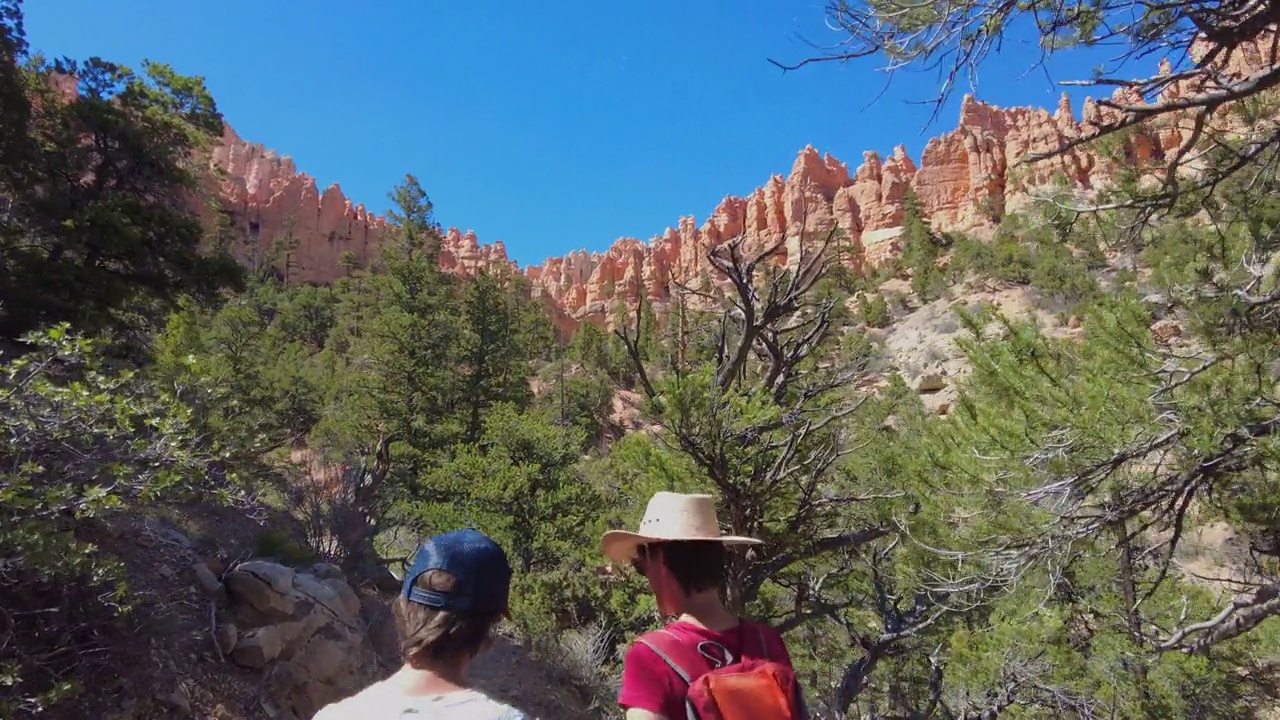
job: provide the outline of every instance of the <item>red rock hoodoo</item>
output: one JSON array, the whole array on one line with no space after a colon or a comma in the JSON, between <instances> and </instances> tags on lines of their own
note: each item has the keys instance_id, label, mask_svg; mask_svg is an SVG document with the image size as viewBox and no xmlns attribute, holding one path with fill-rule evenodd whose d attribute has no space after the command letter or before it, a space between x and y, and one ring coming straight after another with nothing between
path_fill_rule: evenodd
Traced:
<instances>
[{"instance_id":1,"label":"red rock hoodoo","mask_svg":"<svg viewBox=\"0 0 1280 720\"><path fill-rule=\"evenodd\" d=\"M1035 190L1058 183L1085 193L1107 182L1118 168L1085 146L1035 164L1018 164L1027 154L1057 148L1118 117L1118 112L1087 99L1077 121L1065 94L1055 111L1026 107L1001 108L964 96L957 129L929 141L917 164L900 145L885 159L869 151L852 173L844 163L809 146L801 150L787 177L776 175L746 197L726 196L700 226L690 215L647 242L624 237L602 252L576 252L522 269L537 295L548 297L572 321L607 318L620 302L631 304L643 296L661 309L674 281L693 283L712 271L706 260L707 249L743 233L748 247L760 247L787 236L787 254L794 258L801 238L839 225L845 235L839 249L841 261L858 271L896 254L907 189L914 190L923 212L937 230L969 230L990 226L1004 214L1026 205ZM249 263L281 242L287 253L288 281L324 283L340 277L352 265L367 264L388 222L347 199L336 184L321 192L312 177L299 173L290 159L243 140L228 128L212 160L220 176L219 195L238 236L247 239L241 256ZM483 246L472 232L445 231L441 262L446 270L468 276L483 268L516 268L501 242ZM1156 163L1185 138L1186 119L1173 118L1135 134L1129 141L1126 164ZM1175 97L1189 89L1176 83L1162 92L1161 99ZM1122 88L1112 98L1118 102L1142 102Z\"/></svg>"}]
</instances>

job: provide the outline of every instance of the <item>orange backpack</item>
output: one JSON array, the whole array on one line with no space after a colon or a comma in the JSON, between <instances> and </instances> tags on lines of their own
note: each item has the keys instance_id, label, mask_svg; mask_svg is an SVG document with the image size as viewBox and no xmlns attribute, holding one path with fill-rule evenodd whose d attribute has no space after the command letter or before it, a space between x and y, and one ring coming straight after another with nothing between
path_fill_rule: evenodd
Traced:
<instances>
[{"instance_id":1,"label":"orange backpack","mask_svg":"<svg viewBox=\"0 0 1280 720\"><path fill-rule=\"evenodd\" d=\"M762 627L742 620L739 626L744 635L741 645L743 657L735 658L722 644L704 640L693 646L665 629L648 633L637 639L656 653L687 685L685 700L687 720L798 720L807 716L796 675L788 666L771 660ZM749 652L746 641L750 636L756 645L755 652Z\"/></svg>"}]
</instances>

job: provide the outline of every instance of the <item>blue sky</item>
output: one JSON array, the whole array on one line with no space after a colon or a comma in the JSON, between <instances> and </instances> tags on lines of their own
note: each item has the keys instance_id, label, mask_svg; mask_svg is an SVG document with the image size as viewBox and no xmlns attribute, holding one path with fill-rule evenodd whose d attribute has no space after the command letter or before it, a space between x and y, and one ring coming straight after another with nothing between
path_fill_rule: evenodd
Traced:
<instances>
[{"instance_id":1,"label":"blue sky","mask_svg":"<svg viewBox=\"0 0 1280 720\"><path fill-rule=\"evenodd\" d=\"M856 167L865 149L885 153L901 142L916 160L928 137L954 128L960 94L926 130L929 108L909 103L931 97L937 84L933 73L899 74L879 101L867 105L886 85L875 60L817 64L785 75L767 59L797 60L812 52L796 34L819 43L837 40L824 26L823 0L702 0L494 2L459 0L380 0L366 3L280 0L27 0L26 26L32 47L51 56L98 57L136 66L142 58L171 63L181 73L204 76L223 113L241 136L289 155L323 187L338 181L349 198L380 211L388 207L387 192L411 171L431 195L440 223L476 231L483 243L501 239L521 266L576 249L602 250L620 236L651 237L690 213L701 222L725 194L747 194L774 173L787 173L799 149L809 144ZM1025 37L984 68L977 96L998 104L1056 105L1058 93L1042 70L1026 73L1036 49ZM1053 65L1054 80L1087 77L1099 54L1086 61L1076 56Z\"/></svg>"}]
</instances>

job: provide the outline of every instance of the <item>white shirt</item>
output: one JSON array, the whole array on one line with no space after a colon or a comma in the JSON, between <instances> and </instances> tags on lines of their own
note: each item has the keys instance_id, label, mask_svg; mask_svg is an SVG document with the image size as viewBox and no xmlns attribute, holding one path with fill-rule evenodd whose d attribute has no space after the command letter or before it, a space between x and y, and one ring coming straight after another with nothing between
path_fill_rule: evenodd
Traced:
<instances>
[{"instance_id":1,"label":"white shirt","mask_svg":"<svg viewBox=\"0 0 1280 720\"><path fill-rule=\"evenodd\" d=\"M497 701L474 689L461 690L438 695L409 697L405 695L389 682L385 680L374 684L353 696L322 708L312 720L446 720L452 718L471 720L530 720L522 711Z\"/></svg>"}]
</instances>

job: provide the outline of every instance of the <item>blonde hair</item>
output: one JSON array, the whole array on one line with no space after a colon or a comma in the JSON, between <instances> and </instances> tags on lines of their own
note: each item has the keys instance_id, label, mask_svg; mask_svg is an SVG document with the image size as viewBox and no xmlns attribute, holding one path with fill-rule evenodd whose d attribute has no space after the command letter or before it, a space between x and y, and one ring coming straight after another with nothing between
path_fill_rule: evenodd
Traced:
<instances>
[{"instance_id":1,"label":"blonde hair","mask_svg":"<svg viewBox=\"0 0 1280 720\"><path fill-rule=\"evenodd\" d=\"M404 662L416 669L425 669L431 666L471 659L488 645L494 627L502 617L502 613L460 613L433 608L410 600L401 594L395 605L395 615L401 640L401 650ZM440 569L422 573L413 584L419 589L444 593L453 592L456 582L454 575Z\"/></svg>"}]
</instances>

